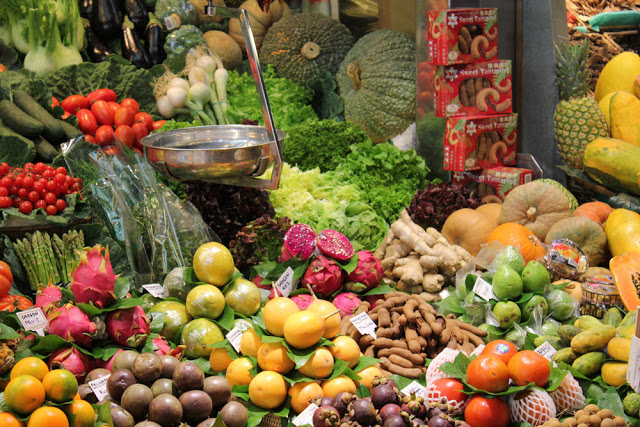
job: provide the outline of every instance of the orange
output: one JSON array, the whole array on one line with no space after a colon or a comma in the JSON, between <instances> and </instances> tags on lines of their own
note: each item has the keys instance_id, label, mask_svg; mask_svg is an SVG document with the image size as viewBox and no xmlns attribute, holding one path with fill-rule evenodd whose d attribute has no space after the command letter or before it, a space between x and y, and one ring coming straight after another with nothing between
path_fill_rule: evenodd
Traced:
<instances>
[{"instance_id":1,"label":"orange","mask_svg":"<svg viewBox=\"0 0 640 427\"><path fill-rule=\"evenodd\" d=\"M69 427L69 422L67 417L63 411L58 408L50 406L43 406L34 411L28 420L27 427Z\"/></svg>"},{"instance_id":2,"label":"orange","mask_svg":"<svg viewBox=\"0 0 640 427\"><path fill-rule=\"evenodd\" d=\"M8 412L0 412L0 426L7 427L23 427L25 426L24 422L23 422L19 420L12 414Z\"/></svg>"},{"instance_id":3,"label":"orange","mask_svg":"<svg viewBox=\"0 0 640 427\"><path fill-rule=\"evenodd\" d=\"M45 389L41 382L33 376L29 375L20 375L10 381L5 390L4 394L5 402L10 410L22 415L26 415L32 412L43 404L45 399Z\"/></svg>"},{"instance_id":4,"label":"orange","mask_svg":"<svg viewBox=\"0 0 640 427\"><path fill-rule=\"evenodd\" d=\"M90 403L84 400L78 400L80 401L75 401L71 404L65 406L64 410L69 418L73 415L75 415L75 421L73 427L93 427L95 423L95 411Z\"/></svg>"},{"instance_id":5,"label":"orange","mask_svg":"<svg viewBox=\"0 0 640 427\"><path fill-rule=\"evenodd\" d=\"M328 397L334 398L338 393L343 392L356 393L356 385L353 380L343 374L331 380L325 381L321 384L324 395Z\"/></svg>"},{"instance_id":6,"label":"orange","mask_svg":"<svg viewBox=\"0 0 640 427\"><path fill-rule=\"evenodd\" d=\"M78 390L78 383L76 378L73 373L65 369L56 369L49 372L42 381L42 385L44 386L46 398L56 403L62 403L72 400Z\"/></svg>"},{"instance_id":7,"label":"orange","mask_svg":"<svg viewBox=\"0 0 640 427\"><path fill-rule=\"evenodd\" d=\"M281 342L276 342L274 343L265 343L260 346L257 356L258 363L261 369L267 371L274 371L283 374L287 374L295 367L295 363L290 359L287 353L288 351Z\"/></svg>"},{"instance_id":8,"label":"orange","mask_svg":"<svg viewBox=\"0 0 640 427\"><path fill-rule=\"evenodd\" d=\"M302 367L297 370L304 375L311 378L325 378L329 376L333 370L334 366L334 359L330 351L325 347L318 347L313 354Z\"/></svg>"},{"instance_id":9,"label":"orange","mask_svg":"<svg viewBox=\"0 0 640 427\"><path fill-rule=\"evenodd\" d=\"M518 351L515 345L508 341L499 339L497 340L493 340L488 343L480 354L487 355L487 354L496 356L502 360L506 364L508 364L510 359L515 355Z\"/></svg>"},{"instance_id":10,"label":"orange","mask_svg":"<svg viewBox=\"0 0 640 427\"><path fill-rule=\"evenodd\" d=\"M287 385L282 375L276 372L270 371L263 371L256 375L249 385L249 396L251 401L258 406L265 409L273 409L278 407L285 401L287 394Z\"/></svg>"},{"instance_id":11,"label":"orange","mask_svg":"<svg viewBox=\"0 0 640 427\"><path fill-rule=\"evenodd\" d=\"M347 362L349 368L353 368L358 363L361 354L359 346L355 340L348 336L338 336L332 341L335 346L329 347L329 349L335 359L343 360Z\"/></svg>"},{"instance_id":12,"label":"orange","mask_svg":"<svg viewBox=\"0 0 640 427\"><path fill-rule=\"evenodd\" d=\"M232 360L225 348L214 348L211 353L209 358L211 369L215 372L220 372L226 370Z\"/></svg>"},{"instance_id":13,"label":"orange","mask_svg":"<svg viewBox=\"0 0 640 427\"><path fill-rule=\"evenodd\" d=\"M36 377L40 381L42 381L45 375L49 372L49 368L44 361L36 357L27 357L17 362L12 369L10 375L11 380L20 375L30 375Z\"/></svg>"},{"instance_id":14,"label":"orange","mask_svg":"<svg viewBox=\"0 0 640 427\"><path fill-rule=\"evenodd\" d=\"M216 242L210 242L200 246L194 254L193 263L194 272L199 280L220 287L226 284L232 277L235 267L233 257L229 249L220 243Z\"/></svg>"},{"instance_id":15,"label":"orange","mask_svg":"<svg viewBox=\"0 0 640 427\"><path fill-rule=\"evenodd\" d=\"M374 366L370 366L360 371L356 374L362 378L358 382L364 386L371 391L372 385L372 381L376 378L380 379L383 378L383 375L379 368Z\"/></svg>"},{"instance_id":16,"label":"orange","mask_svg":"<svg viewBox=\"0 0 640 427\"><path fill-rule=\"evenodd\" d=\"M253 328L245 331L243 333L240 340L240 352L246 356L257 357L258 351L262 344L262 340L258 335Z\"/></svg>"},{"instance_id":17,"label":"orange","mask_svg":"<svg viewBox=\"0 0 640 427\"><path fill-rule=\"evenodd\" d=\"M318 399L324 396L321 386L316 382L298 382L290 388L288 393L291 397L291 407L296 413L300 413L309 406L311 399Z\"/></svg>"},{"instance_id":18,"label":"orange","mask_svg":"<svg viewBox=\"0 0 640 427\"><path fill-rule=\"evenodd\" d=\"M241 357L231 362L226 371L226 378L230 383L232 387L235 385L249 385L253 378L250 371L254 367L250 360L244 357Z\"/></svg>"}]
</instances>

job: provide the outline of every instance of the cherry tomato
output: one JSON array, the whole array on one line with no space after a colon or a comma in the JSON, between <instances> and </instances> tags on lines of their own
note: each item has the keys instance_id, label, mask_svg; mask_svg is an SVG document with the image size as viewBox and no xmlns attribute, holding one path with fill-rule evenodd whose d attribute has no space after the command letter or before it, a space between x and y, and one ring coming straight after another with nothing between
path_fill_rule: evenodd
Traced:
<instances>
[{"instance_id":1,"label":"cherry tomato","mask_svg":"<svg viewBox=\"0 0 640 427\"><path fill-rule=\"evenodd\" d=\"M467 369L466 375L468 384L478 389L493 393L498 393L507 389L509 384L509 371L506 364L502 360L496 356L490 355L481 355L471 361Z\"/></svg>"},{"instance_id":2,"label":"cherry tomato","mask_svg":"<svg viewBox=\"0 0 640 427\"><path fill-rule=\"evenodd\" d=\"M55 205L57 209L58 212L62 212L67 207L66 203L64 199L58 199L57 201L56 199Z\"/></svg>"},{"instance_id":3,"label":"cherry tomato","mask_svg":"<svg viewBox=\"0 0 640 427\"><path fill-rule=\"evenodd\" d=\"M472 427L505 427L509 425L510 417L508 404L499 397L485 397L481 395L474 395L468 402L464 412L464 420Z\"/></svg>"},{"instance_id":4,"label":"cherry tomato","mask_svg":"<svg viewBox=\"0 0 640 427\"><path fill-rule=\"evenodd\" d=\"M52 97L52 104L51 106L52 110L55 106L60 106L60 102L59 101L56 97Z\"/></svg>"},{"instance_id":5,"label":"cherry tomato","mask_svg":"<svg viewBox=\"0 0 640 427\"><path fill-rule=\"evenodd\" d=\"M166 120L158 120L153 123L152 129L154 130L158 130L162 128L162 127L166 122Z\"/></svg>"},{"instance_id":6,"label":"cherry tomato","mask_svg":"<svg viewBox=\"0 0 640 427\"><path fill-rule=\"evenodd\" d=\"M136 115L134 110L130 107L121 107L116 110L114 118L114 125L117 127L121 125L125 125L130 126L134 123L134 119Z\"/></svg>"},{"instance_id":7,"label":"cherry tomato","mask_svg":"<svg viewBox=\"0 0 640 427\"><path fill-rule=\"evenodd\" d=\"M144 112L140 112L136 114L135 113L134 122L144 123L147 128L147 129L150 133L153 129L153 125L154 123L153 119L150 114Z\"/></svg>"},{"instance_id":8,"label":"cherry tomato","mask_svg":"<svg viewBox=\"0 0 640 427\"><path fill-rule=\"evenodd\" d=\"M61 106L65 111L71 114L76 114L81 109L88 109L90 105L86 97L82 95L72 95L62 100Z\"/></svg>"},{"instance_id":9,"label":"cherry tomato","mask_svg":"<svg viewBox=\"0 0 640 427\"><path fill-rule=\"evenodd\" d=\"M66 176L67 174L67 169L61 166L55 169L55 173L57 174L61 174Z\"/></svg>"},{"instance_id":10,"label":"cherry tomato","mask_svg":"<svg viewBox=\"0 0 640 427\"><path fill-rule=\"evenodd\" d=\"M499 339L501 340L494 340L488 343L480 354L487 354L496 356L502 360L506 364L508 364L510 360L518 351L515 345L508 341Z\"/></svg>"},{"instance_id":11,"label":"cherry tomato","mask_svg":"<svg viewBox=\"0 0 640 427\"><path fill-rule=\"evenodd\" d=\"M143 138L148 135L149 131L148 131L146 126L142 123L134 123L131 127L133 130L135 134L135 145L139 148L141 148L140 142L142 138Z\"/></svg>"},{"instance_id":12,"label":"cherry tomato","mask_svg":"<svg viewBox=\"0 0 640 427\"><path fill-rule=\"evenodd\" d=\"M115 137L115 133L113 127L108 125L103 125L98 128L95 136L97 144L103 146L111 145L114 141Z\"/></svg>"},{"instance_id":13,"label":"cherry tomato","mask_svg":"<svg viewBox=\"0 0 640 427\"><path fill-rule=\"evenodd\" d=\"M78 121L78 125L81 131L86 135L93 135L96 131L98 127L97 121L95 116L90 110L86 109L80 109L76 114ZM36 168L36 172L39 173L37 169Z\"/></svg>"},{"instance_id":14,"label":"cherry tomato","mask_svg":"<svg viewBox=\"0 0 640 427\"><path fill-rule=\"evenodd\" d=\"M46 168L46 164L42 162L37 162L33 167L34 171L38 174L41 174Z\"/></svg>"},{"instance_id":15,"label":"cherry tomato","mask_svg":"<svg viewBox=\"0 0 640 427\"><path fill-rule=\"evenodd\" d=\"M140 112L138 103L135 99L129 98L124 98L119 104L123 107L129 107L133 109L134 111L134 115Z\"/></svg>"},{"instance_id":16,"label":"cherry tomato","mask_svg":"<svg viewBox=\"0 0 640 427\"><path fill-rule=\"evenodd\" d=\"M28 200L34 203L40 200L40 193L39 193L36 191L30 191L27 196Z\"/></svg>"},{"instance_id":17,"label":"cherry tomato","mask_svg":"<svg viewBox=\"0 0 640 427\"><path fill-rule=\"evenodd\" d=\"M99 125L107 125L112 126L114 123L114 113L105 100L98 100L93 103L91 107L91 111L95 116Z\"/></svg>"},{"instance_id":18,"label":"cherry tomato","mask_svg":"<svg viewBox=\"0 0 640 427\"><path fill-rule=\"evenodd\" d=\"M45 191L46 189L46 182L38 181L34 183L33 190L39 193L42 193L44 189Z\"/></svg>"},{"instance_id":19,"label":"cherry tomato","mask_svg":"<svg viewBox=\"0 0 640 427\"><path fill-rule=\"evenodd\" d=\"M47 205L52 205L56 203L57 198L55 194L51 192L49 192L44 195L44 198L43 198Z\"/></svg>"},{"instance_id":20,"label":"cherry tomato","mask_svg":"<svg viewBox=\"0 0 640 427\"><path fill-rule=\"evenodd\" d=\"M85 142L86 141L90 143L96 144L96 141L94 136L92 135L84 135Z\"/></svg>"},{"instance_id":21,"label":"cherry tomato","mask_svg":"<svg viewBox=\"0 0 640 427\"><path fill-rule=\"evenodd\" d=\"M123 124L118 126L115 131L116 138L129 147L133 146L136 135L131 127Z\"/></svg>"},{"instance_id":22,"label":"cherry tomato","mask_svg":"<svg viewBox=\"0 0 640 427\"><path fill-rule=\"evenodd\" d=\"M534 382L537 387L542 387L548 382L550 374L550 368L548 360L534 351L530 350L523 350L514 355L509 362L508 367L509 374L516 385L521 386Z\"/></svg>"},{"instance_id":23,"label":"cherry tomato","mask_svg":"<svg viewBox=\"0 0 640 427\"><path fill-rule=\"evenodd\" d=\"M9 190L5 187L0 187L0 196L4 197L9 195Z\"/></svg>"},{"instance_id":24,"label":"cherry tomato","mask_svg":"<svg viewBox=\"0 0 640 427\"><path fill-rule=\"evenodd\" d=\"M33 170L34 168L34 164L30 162L24 164L24 169L27 170ZM0 167L4 167L5 164L6 166L6 162L2 162L4 163L0 164ZM7 167L7 171L8 173L8 169Z\"/></svg>"},{"instance_id":25,"label":"cherry tomato","mask_svg":"<svg viewBox=\"0 0 640 427\"><path fill-rule=\"evenodd\" d=\"M46 208L46 203L43 199L39 199L41 200L36 201L34 206L35 206L36 209L42 208Z\"/></svg>"},{"instance_id":26,"label":"cherry tomato","mask_svg":"<svg viewBox=\"0 0 640 427\"><path fill-rule=\"evenodd\" d=\"M46 211L47 215L52 216L57 214L57 209L55 205L47 205L45 208L45 213Z\"/></svg>"},{"instance_id":27,"label":"cherry tomato","mask_svg":"<svg viewBox=\"0 0 640 427\"><path fill-rule=\"evenodd\" d=\"M46 178L53 178L55 175L54 171L49 169L46 170L42 172L42 176Z\"/></svg>"},{"instance_id":28,"label":"cherry tomato","mask_svg":"<svg viewBox=\"0 0 640 427\"><path fill-rule=\"evenodd\" d=\"M23 185L23 181L24 177L23 175L19 175L15 177L14 184L18 186L18 187L22 187Z\"/></svg>"},{"instance_id":29,"label":"cherry tomato","mask_svg":"<svg viewBox=\"0 0 640 427\"><path fill-rule=\"evenodd\" d=\"M3 175L8 173L10 168L9 169L9 165L5 162L1 162L3 163L0 163L0 175ZM25 169L27 169L26 164L25 165ZM30 165L33 166L33 164ZM29 164L31 163L27 163Z\"/></svg>"},{"instance_id":30,"label":"cherry tomato","mask_svg":"<svg viewBox=\"0 0 640 427\"><path fill-rule=\"evenodd\" d=\"M54 177L54 179L58 184L62 184L66 182L66 175L60 174L61 173L56 173Z\"/></svg>"},{"instance_id":31,"label":"cherry tomato","mask_svg":"<svg viewBox=\"0 0 640 427\"><path fill-rule=\"evenodd\" d=\"M30 189L33 187L34 183L35 182L33 177L28 175L24 177L23 182L23 187L29 189Z\"/></svg>"},{"instance_id":32,"label":"cherry tomato","mask_svg":"<svg viewBox=\"0 0 640 427\"><path fill-rule=\"evenodd\" d=\"M6 176L0 179L0 185L4 187L9 188L13 185L13 179L7 176Z\"/></svg>"},{"instance_id":33,"label":"cherry tomato","mask_svg":"<svg viewBox=\"0 0 640 427\"><path fill-rule=\"evenodd\" d=\"M9 194L12 195L17 195L19 188L19 187L15 185L11 185L9 188Z\"/></svg>"},{"instance_id":34,"label":"cherry tomato","mask_svg":"<svg viewBox=\"0 0 640 427\"><path fill-rule=\"evenodd\" d=\"M66 183L60 184L59 190L61 194L69 194L69 184L65 182Z\"/></svg>"},{"instance_id":35,"label":"cherry tomato","mask_svg":"<svg viewBox=\"0 0 640 427\"><path fill-rule=\"evenodd\" d=\"M0 196L0 208L10 208L12 205L12 199L7 196Z\"/></svg>"},{"instance_id":36,"label":"cherry tomato","mask_svg":"<svg viewBox=\"0 0 640 427\"><path fill-rule=\"evenodd\" d=\"M103 100L109 102L116 102L117 98L116 94L113 90L109 89L99 89L92 92L88 95L86 97L90 105L99 100Z\"/></svg>"},{"instance_id":37,"label":"cherry tomato","mask_svg":"<svg viewBox=\"0 0 640 427\"><path fill-rule=\"evenodd\" d=\"M33 209L33 205L32 202L28 201L24 201L20 203L19 208L20 212L26 215L30 214L31 213Z\"/></svg>"},{"instance_id":38,"label":"cherry tomato","mask_svg":"<svg viewBox=\"0 0 640 427\"><path fill-rule=\"evenodd\" d=\"M19 208L19 207L23 200L21 198L17 197L16 197L12 199L12 204L14 208Z\"/></svg>"},{"instance_id":39,"label":"cherry tomato","mask_svg":"<svg viewBox=\"0 0 640 427\"><path fill-rule=\"evenodd\" d=\"M29 191L25 188L19 188L17 193L20 198L26 199L28 195Z\"/></svg>"}]
</instances>

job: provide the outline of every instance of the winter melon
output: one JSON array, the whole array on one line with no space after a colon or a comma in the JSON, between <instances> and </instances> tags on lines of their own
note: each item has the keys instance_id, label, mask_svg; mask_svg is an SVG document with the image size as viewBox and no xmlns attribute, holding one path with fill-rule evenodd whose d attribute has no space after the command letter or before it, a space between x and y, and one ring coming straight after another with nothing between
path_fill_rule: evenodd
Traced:
<instances>
[{"instance_id":1,"label":"winter melon","mask_svg":"<svg viewBox=\"0 0 640 427\"><path fill-rule=\"evenodd\" d=\"M632 52L624 52L617 55L608 62L602 70L597 81L595 91L595 99L599 101L608 94L615 91L624 91L634 94L634 82L640 71L640 56Z\"/></svg>"},{"instance_id":2,"label":"winter melon","mask_svg":"<svg viewBox=\"0 0 640 427\"><path fill-rule=\"evenodd\" d=\"M536 181L544 182L552 185L561 190L565 195L569 201L570 207L572 213L579 205L578 201L572 193L564 186L560 182L550 179L539 179Z\"/></svg>"},{"instance_id":3,"label":"winter melon","mask_svg":"<svg viewBox=\"0 0 640 427\"><path fill-rule=\"evenodd\" d=\"M597 138L586 146L583 159L584 167L585 172L593 179L599 183L612 190L618 192L630 192L640 196L640 188L638 182L638 173L640 173L640 147L620 140L608 138Z\"/></svg>"}]
</instances>

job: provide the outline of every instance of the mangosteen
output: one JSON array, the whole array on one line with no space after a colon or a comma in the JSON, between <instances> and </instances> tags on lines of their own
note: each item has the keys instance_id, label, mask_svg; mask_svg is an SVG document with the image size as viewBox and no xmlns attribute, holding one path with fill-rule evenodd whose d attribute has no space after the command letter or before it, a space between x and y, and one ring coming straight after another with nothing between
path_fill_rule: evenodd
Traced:
<instances>
[{"instance_id":1,"label":"mangosteen","mask_svg":"<svg viewBox=\"0 0 640 427\"><path fill-rule=\"evenodd\" d=\"M415 426L422 426L426 425L425 421L423 419L419 418L412 418L411 421L412 427Z\"/></svg>"},{"instance_id":2,"label":"mangosteen","mask_svg":"<svg viewBox=\"0 0 640 427\"><path fill-rule=\"evenodd\" d=\"M398 399L396 394L391 386L387 384L381 384L372 388L371 397L371 401L376 409L380 409L387 404L396 403Z\"/></svg>"},{"instance_id":3,"label":"mangosteen","mask_svg":"<svg viewBox=\"0 0 640 427\"><path fill-rule=\"evenodd\" d=\"M326 396L324 396L319 399L318 403L315 403L319 406L333 406L334 400L333 398Z\"/></svg>"},{"instance_id":4,"label":"mangosteen","mask_svg":"<svg viewBox=\"0 0 640 427\"><path fill-rule=\"evenodd\" d=\"M408 425L404 418L401 415L397 414L389 417L384 421L383 426L384 427L407 427Z\"/></svg>"},{"instance_id":5,"label":"mangosteen","mask_svg":"<svg viewBox=\"0 0 640 427\"><path fill-rule=\"evenodd\" d=\"M368 400L364 399L358 399L351 403L348 408L349 417L354 421L363 426L372 426L376 424L376 419L377 413L375 408L372 402Z\"/></svg>"},{"instance_id":6,"label":"mangosteen","mask_svg":"<svg viewBox=\"0 0 640 427\"><path fill-rule=\"evenodd\" d=\"M343 417L347 412L348 405L357 398L351 393L347 392L340 392L334 397L333 401L333 405L328 405L333 407L338 410L340 417Z\"/></svg>"},{"instance_id":7,"label":"mangosteen","mask_svg":"<svg viewBox=\"0 0 640 427\"><path fill-rule=\"evenodd\" d=\"M340 416L338 411L335 407L331 406L320 406L314 413L312 418L313 422L313 427L337 427L340 423Z\"/></svg>"},{"instance_id":8,"label":"mangosteen","mask_svg":"<svg viewBox=\"0 0 640 427\"><path fill-rule=\"evenodd\" d=\"M444 414L438 414L437 416L431 417L427 423L427 427L453 427L453 422L454 424L453 418L450 417Z\"/></svg>"},{"instance_id":9,"label":"mangosteen","mask_svg":"<svg viewBox=\"0 0 640 427\"><path fill-rule=\"evenodd\" d=\"M425 418L427 413L427 409L424 403L424 398L420 396L416 396L415 392L410 393L412 394L403 397L401 406L402 410L406 412L410 415L419 418Z\"/></svg>"},{"instance_id":10,"label":"mangosteen","mask_svg":"<svg viewBox=\"0 0 640 427\"><path fill-rule=\"evenodd\" d=\"M401 414L401 410L400 406L394 403L389 403L385 405L380 409L379 414L383 422L388 418L394 415L399 415Z\"/></svg>"}]
</instances>

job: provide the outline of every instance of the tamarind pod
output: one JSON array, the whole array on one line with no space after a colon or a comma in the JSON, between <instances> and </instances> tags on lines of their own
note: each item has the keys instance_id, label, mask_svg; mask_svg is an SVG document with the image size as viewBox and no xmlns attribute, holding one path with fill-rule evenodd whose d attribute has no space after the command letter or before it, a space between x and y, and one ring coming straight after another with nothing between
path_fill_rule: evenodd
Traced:
<instances>
[{"instance_id":1,"label":"tamarind pod","mask_svg":"<svg viewBox=\"0 0 640 427\"><path fill-rule=\"evenodd\" d=\"M369 314L369 316L374 323L377 323L378 317L378 313L372 313L374 314Z\"/></svg>"},{"instance_id":2,"label":"tamarind pod","mask_svg":"<svg viewBox=\"0 0 640 427\"><path fill-rule=\"evenodd\" d=\"M468 339L473 345L477 347L484 344L484 341L479 337L473 333L460 328L464 335L468 337Z\"/></svg>"},{"instance_id":3,"label":"tamarind pod","mask_svg":"<svg viewBox=\"0 0 640 427\"><path fill-rule=\"evenodd\" d=\"M456 314L451 313L445 316L448 319L457 319L455 315Z\"/></svg>"},{"instance_id":4,"label":"tamarind pod","mask_svg":"<svg viewBox=\"0 0 640 427\"><path fill-rule=\"evenodd\" d=\"M494 46L494 47L488 50L484 53L485 59L489 60L490 59L494 58L497 54L497 46Z\"/></svg>"},{"instance_id":5,"label":"tamarind pod","mask_svg":"<svg viewBox=\"0 0 640 427\"><path fill-rule=\"evenodd\" d=\"M461 83L459 87L459 97L460 101L463 106L468 107L470 106L470 102L467 94L466 85L463 80Z\"/></svg>"},{"instance_id":6,"label":"tamarind pod","mask_svg":"<svg viewBox=\"0 0 640 427\"><path fill-rule=\"evenodd\" d=\"M453 324L457 326L461 329L475 335L479 337L487 337L488 332L477 327L464 322L457 319L447 319L447 322Z\"/></svg>"},{"instance_id":7,"label":"tamarind pod","mask_svg":"<svg viewBox=\"0 0 640 427\"><path fill-rule=\"evenodd\" d=\"M452 332L451 328L447 327L445 327L440 335L439 340L439 344L446 345L451 339L452 334L450 333Z\"/></svg>"},{"instance_id":8,"label":"tamarind pod","mask_svg":"<svg viewBox=\"0 0 640 427\"><path fill-rule=\"evenodd\" d=\"M397 306L390 309L388 310L391 312L404 313L404 306Z\"/></svg>"},{"instance_id":9,"label":"tamarind pod","mask_svg":"<svg viewBox=\"0 0 640 427\"><path fill-rule=\"evenodd\" d=\"M425 319L431 328L434 334L437 335L441 335L442 331L445 327L445 318L441 315L437 315L433 316L426 319Z\"/></svg>"},{"instance_id":10,"label":"tamarind pod","mask_svg":"<svg viewBox=\"0 0 640 427\"><path fill-rule=\"evenodd\" d=\"M419 353L421 349L420 344L418 340L418 335L415 329L408 325L405 328L405 337L408 347L411 351L415 353Z\"/></svg>"},{"instance_id":11,"label":"tamarind pod","mask_svg":"<svg viewBox=\"0 0 640 427\"><path fill-rule=\"evenodd\" d=\"M377 363L379 364L375 364L374 366L378 367L383 375L383 377L391 377L393 374L390 372L384 369L379 366L381 364Z\"/></svg>"},{"instance_id":12,"label":"tamarind pod","mask_svg":"<svg viewBox=\"0 0 640 427\"><path fill-rule=\"evenodd\" d=\"M476 149L477 153L476 156L478 160L485 160L486 155L487 151L486 142L486 137L485 133L483 133L479 136Z\"/></svg>"},{"instance_id":13,"label":"tamarind pod","mask_svg":"<svg viewBox=\"0 0 640 427\"><path fill-rule=\"evenodd\" d=\"M382 358L380 363L383 369L387 370L393 374L401 375L407 378L415 379L419 378L423 371L421 368L407 368L397 365L393 363L387 358Z\"/></svg>"},{"instance_id":14,"label":"tamarind pod","mask_svg":"<svg viewBox=\"0 0 640 427\"><path fill-rule=\"evenodd\" d=\"M370 315L374 313L378 313L383 307L382 305L377 305L377 306L369 311L368 312L369 316Z\"/></svg>"},{"instance_id":15,"label":"tamarind pod","mask_svg":"<svg viewBox=\"0 0 640 427\"><path fill-rule=\"evenodd\" d=\"M419 335L418 336L417 341L418 341L420 348L420 350L423 350L427 348L428 346L428 342L426 338Z\"/></svg>"},{"instance_id":16,"label":"tamarind pod","mask_svg":"<svg viewBox=\"0 0 640 427\"><path fill-rule=\"evenodd\" d=\"M475 348L470 342L466 342L461 345L461 351L465 353L466 355L470 355L475 349Z\"/></svg>"},{"instance_id":17,"label":"tamarind pod","mask_svg":"<svg viewBox=\"0 0 640 427\"><path fill-rule=\"evenodd\" d=\"M363 354L366 356L375 357L375 348L372 346L370 346L366 348Z\"/></svg>"},{"instance_id":18,"label":"tamarind pod","mask_svg":"<svg viewBox=\"0 0 640 427\"><path fill-rule=\"evenodd\" d=\"M388 356L388 360L392 363L406 368L412 368L417 367L411 361L406 359L403 357L396 354L390 354L392 355Z\"/></svg>"},{"instance_id":19,"label":"tamarind pod","mask_svg":"<svg viewBox=\"0 0 640 427\"><path fill-rule=\"evenodd\" d=\"M487 184L487 190L486 194L487 196L491 196L496 194L496 190L494 186L490 184Z\"/></svg>"},{"instance_id":20,"label":"tamarind pod","mask_svg":"<svg viewBox=\"0 0 640 427\"><path fill-rule=\"evenodd\" d=\"M423 301L423 302L418 308L424 320L425 319L426 319L427 314L430 314L435 315L436 313L435 308L434 310L433 306L428 303Z\"/></svg>"},{"instance_id":21,"label":"tamarind pod","mask_svg":"<svg viewBox=\"0 0 640 427\"><path fill-rule=\"evenodd\" d=\"M362 301L358 307L354 310L353 315L358 314L361 312L368 312L370 305L370 303L366 301Z\"/></svg>"},{"instance_id":22,"label":"tamarind pod","mask_svg":"<svg viewBox=\"0 0 640 427\"><path fill-rule=\"evenodd\" d=\"M462 343L463 341L464 335L460 328L455 325L449 324L448 323L447 328L451 330L451 339L457 341L455 342Z\"/></svg>"},{"instance_id":23,"label":"tamarind pod","mask_svg":"<svg viewBox=\"0 0 640 427\"><path fill-rule=\"evenodd\" d=\"M489 134L491 138L493 143L494 143L498 142L502 140L502 138L499 132L495 131L490 131Z\"/></svg>"},{"instance_id":24,"label":"tamarind pod","mask_svg":"<svg viewBox=\"0 0 640 427\"><path fill-rule=\"evenodd\" d=\"M371 345L374 340L374 338L370 335L366 334L368 335L363 335L359 340L358 342L360 346L360 348L365 348Z\"/></svg>"},{"instance_id":25,"label":"tamarind pod","mask_svg":"<svg viewBox=\"0 0 640 427\"><path fill-rule=\"evenodd\" d=\"M398 297L403 299L403 301L405 301L410 298L410 295L404 292L397 291L393 291L388 293L384 295L385 299L387 300Z\"/></svg>"},{"instance_id":26,"label":"tamarind pod","mask_svg":"<svg viewBox=\"0 0 640 427\"><path fill-rule=\"evenodd\" d=\"M433 336L428 339L428 344L427 348L437 348L438 346L438 339L435 337Z\"/></svg>"},{"instance_id":27,"label":"tamarind pod","mask_svg":"<svg viewBox=\"0 0 640 427\"><path fill-rule=\"evenodd\" d=\"M381 305L386 308L390 308L399 306L403 306L409 298L407 293L407 297L396 296L389 298L387 298L385 302Z\"/></svg>"},{"instance_id":28,"label":"tamarind pod","mask_svg":"<svg viewBox=\"0 0 640 427\"><path fill-rule=\"evenodd\" d=\"M362 335L358 330L354 328L354 332L353 330L349 335L354 341L358 342Z\"/></svg>"},{"instance_id":29,"label":"tamarind pod","mask_svg":"<svg viewBox=\"0 0 640 427\"><path fill-rule=\"evenodd\" d=\"M394 348L386 348L378 350L378 357L388 357L393 354L396 354L410 361L416 365L422 365L425 361L426 357L425 353L416 354L406 349Z\"/></svg>"},{"instance_id":30,"label":"tamarind pod","mask_svg":"<svg viewBox=\"0 0 640 427\"><path fill-rule=\"evenodd\" d=\"M483 88L491 88L492 86L491 81L489 79L485 78L483 78Z\"/></svg>"},{"instance_id":31,"label":"tamarind pod","mask_svg":"<svg viewBox=\"0 0 640 427\"><path fill-rule=\"evenodd\" d=\"M474 84L475 90L476 93L483 89L483 78L481 77L477 77L472 80L474 80Z\"/></svg>"},{"instance_id":32,"label":"tamarind pod","mask_svg":"<svg viewBox=\"0 0 640 427\"><path fill-rule=\"evenodd\" d=\"M349 335L350 337L352 333L357 329L355 327L351 322L349 319L349 324L344 335Z\"/></svg>"},{"instance_id":33,"label":"tamarind pod","mask_svg":"<svg viewBox=\"0 0 640 427\"><path fill-rule=\"evenodd\" d=\"M468 54L469 52L469 45L461 34L459 34L458 37L458 47L461 53L464 54Z\"/></svg>"},{"instance_id":34,"label":"tamarind pod","mask_svg":"<svg viewBox=\"0 0 640 427\"><path fill-rule=\"evenodd\" d=\"M400 326L405 326L407 323L407 319L405 315L404 314L394 313L392 314L399 314L398 321L397 321Z\"/></svg>"},{"instance_id":35,"label":"tamarind pod","mask_svg":"<svg viewBox=\"0 0 640 427\"><path fill-rule=\"evenodd\" d=\"M346 316L341 319L341 320L339 332L339 335L347 335L350 326L353 326L350 320L350 316Z\"/></svg>"},{"instance_id":36,"label":"tamarind pod","mask_svg":"<svg viewBox=\"0 0 640 427\"><path fill-rule=\"evenodd\" d=\"M377 312L378 316L378 326L382 328L388 327L391 323L391 319L389 311L385 308L383 307Z\"/></svg>"},{"instance_id":37,"label":"tamarind pod","mask_svg":"<svg viewBox=\"0 0 640 427\"><path fill-rule=\"evenodd\" d=\"M376 336L379 337L389 338L393 338L394 332L391 328L378 328L376 331Z\"/></svg>"},{"instance_id":38,"label":"tamarind pod","mask_svg":"<svg viewBox=\"0 0 640 427\"><path fill-rule=\"evenodd\" d=\"M432 336L431 335L433 331L425 320L421 318L418 318L417 321L418 334L426 338L430 336Z\"/></svg>"},{"instance_id":39,"label":"tamarind pod","mask_svg":"<svg viewBox=\"0 0 640 427\"><path fill-rule=\"evenodd\" d=\"M472 38L469 29L465 26L460 29L459 36L462 36L463 41L464 39L464 44L459 46L460 48L460 52L463 54L469 54L470 52L470 46L472 42ZM463 47L464 45L464 49L463 51Z\"/></svg>"},{"instance_id":40,"label":"tamarind pod","mask_svg":"<svg viewBox=\"0 0 640 427\"><path fill-rule=\"evenodd\" d=\"M465 84L470 107L475 107L476 103L476 97L475 84L474 79L469 78L465 80Z\"/></svg>"},{"instance_id":41,"label":"tamarind pod","mask_svg":"<svg viewBox=\"0 0 640 427\"><path fill-rule=\"evenodd\" d=\"M419 304L419 302L413 299L409 299L405 304L403 308L403 313L409 323L416 323L416 309Z\"/></svg>"},{"instance_id":42,"label":"tamarind pod","mask_svg":"<svg viewBox=\"0 0 640 427\"><path fill-rule=\"evenodd\" d=\"M500 103L496 104L495 109L496 112L502 112L510 108L512 104L512 100L508 98L509 99L506 99Z\"/></svg>"},{"instance_id":43,"label":"tamarind pod","mask_svg":"<svg viewBox=\"0 0 640 427\"><path fill-rule=\"evenodd\" d=\"M406 349L408 349L408 346L406 342L402 340L394 340L389 338L385 338L381 337L374 340L372 344L377 348L381 349L382 348L391 348L396 347Z\"/></svg>"},{"instance_id":44,"label":"tamarind pod","mask_svg":"<svg viewBox=\"0 0 640 427\"><path fill-rule=\"evenodd\" d=\"M393 327L398 324L398 320L401 315L401 314L396 312L392 312L391 315L391 326Z\"/></svg>"}]
</instances>

